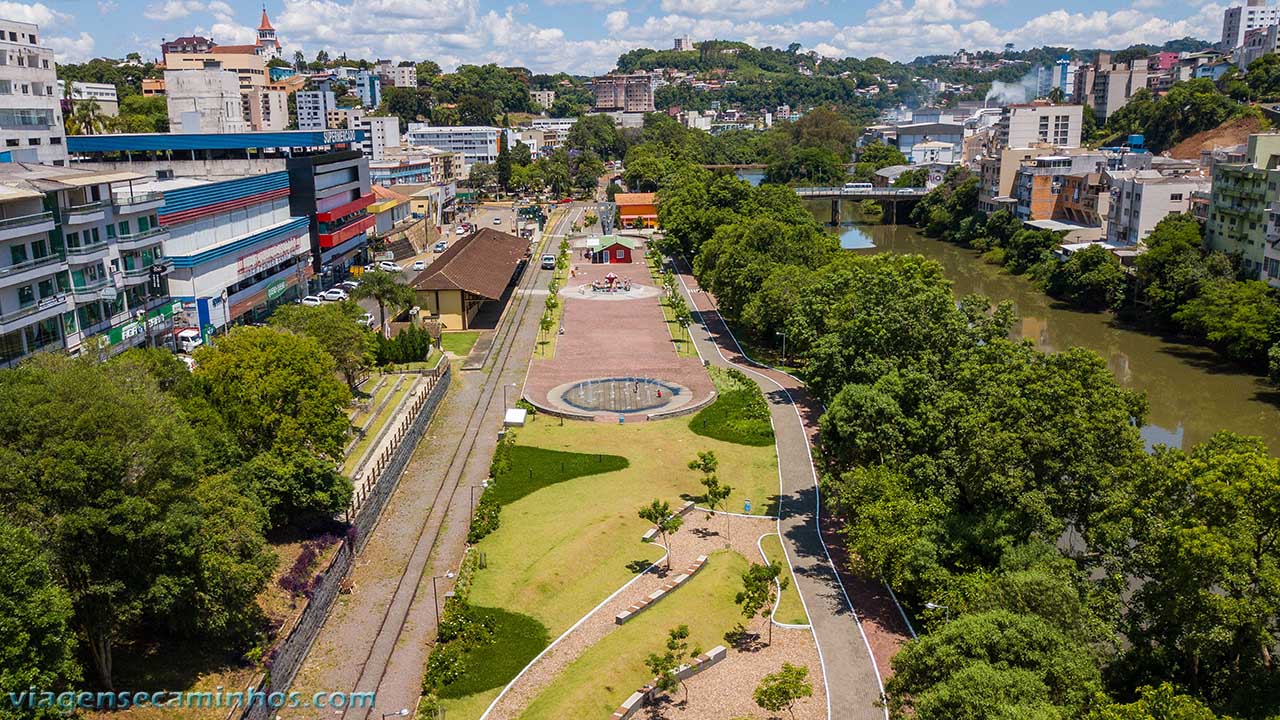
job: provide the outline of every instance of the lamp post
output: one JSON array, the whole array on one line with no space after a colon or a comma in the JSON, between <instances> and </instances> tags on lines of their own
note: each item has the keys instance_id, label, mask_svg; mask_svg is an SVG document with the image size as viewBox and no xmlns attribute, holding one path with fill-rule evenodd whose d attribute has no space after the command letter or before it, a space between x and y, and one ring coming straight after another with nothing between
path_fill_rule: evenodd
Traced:
<instances>
[{"instance_id":1,"label":"lamp post","mask_svg":"<svg viewBox=\"0 0 1280 720\"><path fill-rule=\"evenodd\" d=\"M782 363L785 367L786 363L786 337L785 333L780 332L776 332L776 335L782 337Z\"/></svg>"},{"instance_id":2,"label":"lamp post","mask_svg":"<svg viewBox=\"0 0 1280 720\"><path fill-rule=\"evenodd\" d=\"M438 634L438 627L440 619L440 612L438 599L437 580L442 578L446 578L450 579L454 577L454 573L448 570L444 576L432 576L433 594L433 600L435 611L435 617L437 625L437 636Z\"/></svg>"},{"instance_id":3,"label":"lamp post","mask_svg":"<svg viewBox=\"0 0 1280 720\"><path fill-rule=\"evenodd\" d=\"M938 604L931 602L925 602L925 608L933 610L940 609L944 609L944 614L945 622L949 622L949 606Z\"/></svg>"},{"instance_id":4,"label":"lamp post","mask_svg":"<svg viewBox=\"0 0 1280 720\"><path fill-rule=\"evenodd\" d=\"M409 711L406 707L399 710L387 713L382 713L381 716L382 720L386 720L390 717L403 717L409 715Z\"/></svg>"}]
</instances>

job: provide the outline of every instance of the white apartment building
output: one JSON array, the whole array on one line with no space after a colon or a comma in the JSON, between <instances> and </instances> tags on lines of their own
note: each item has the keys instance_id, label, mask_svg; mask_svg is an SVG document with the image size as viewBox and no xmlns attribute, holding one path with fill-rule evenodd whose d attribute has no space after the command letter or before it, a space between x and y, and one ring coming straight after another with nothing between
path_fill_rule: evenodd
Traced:
<instances>
[{"instance_id":1,"label":"white apartment building","mask_svg":"<svg viewBox=\"0 0 1280 720\"><path fill-rule=\"evenodd\" d=\"M674 51L683 52L693 51L696 49L692 38L688 36L684 36L675 38L673 46Z\"/></svg>"},{"instance_id":2,"label":"white apartment building","mask_svg":"<svg viewBox=\"0 0 1280 720\"><path fill-rule=\"evenodd\" d=\"M119 112L119 105L117 89L115 85L108 83L90 83L77 81L72 83L70 97L73 103L77 103L91 100L97 103L100 114L115 117ZM65 82L61 80L57 80L57 93L59 97L67 97Z\"/></svg>"},{"instance_id":3,"label":"white apartment building","mask_svg":"<svg viewBox=\"0 0 1280 720\"><path fill-rule=\"evenodd\" d=\"M996 127L996 140L1000 147L1028 147L1038 144L1050 144L1060 148L1077 148L1081 144L1083 105L1056 105L1044 103L1032 103L1005 106Z\"/></svg>"},{"instance_id":4,"label":"white apartment building","mask_svg":"<svg viewBox=\"0 0 1280 720\"><path fill-rule=\"evenodd\" d=\"M1211 180L1200 176L1178 175L1165 175L1155 170L1119 170L1107 172L1111 196L1106 225L1107 241L1117 245L1135 245L1145 239L1161 219L1170 214L1189 211L1193 192L1210 190Z\"/></svg>"},{"instance_id":5,"label":"white apartment building","mask_svg":"<svg viewBox=\"0 0 1280 720\"><path fill-rule=\"evenodd\" d=\"M239 80L235 72L222 69L219 63L209 60L201 70L166 70L164 74L170 128L172 132L195 133L226 133L247 131L251 127L245 120Z\"/></svg>"},{"instance_id":6,"label":"white apartment building","mask_svg":"<svg viewBox=\"0 0 1280 720\"><path fill-rule=\"evenodd\" d=\"M1230 7L1224 11L1222 33L1218 48L1223 52L1228 52L1242 45L1248 31L1280 23L1280 6L1265 6L1265 0L1248 0L1247 5Z\"/></svg>"},{"instance_id":7,"label":"white apartment building","mask_svg":"<svg viewBox=\"0 0 1280 720\"><path fill-rule=\"evenodd\" d=\"M555 130L567 133L578 120L577 116L567 118L534 118L530 123L530 127L541 130Z\"/></svg>"},{"instance_id":8,"label":"white apartment building","mask_svg":"<svg viewBox=\"0 0 1280 720\"><path fill-rule=\"evenodd\" d=\"M0 138L4 141L0 154L11 159L59 165L66 165L65 132L56 81L56 69L52 50L39 45L37 24L0 20Z\"/></svg>"},{"instance_id":9,"label":"white apartment building","mask_svg":"<svg viewBox=\"0 0 1280 720\"><path fill-rule=\"evenodd\" d=\"M551 90L531 90L530 93L532 101L544 109L549 109L554 104L556 97L555 91Z\"/></svg>"},{"instance_id":10,"label":"white apartment building","mask_svg":"<svg viewBox=\"0 0 1280 720\"><path fill-rule=\"evenodd\" d=\"M417 87L417 70L414 64L403 65L397 64L390 60L379 60L374 67L374 72L379 76L396 87Z\"/></svg>"},{"instance_id":11,"label":"white apartment building","mask_svg":"<svg viewBox=\"0 0 1280 720\"><path fill-rule=\"evenodd\" d=\"M381 86L381 79L373 72L365 70L355 74L352 80L353 84L352 90L360 97L362 106L369 109L376 108L381 102L382 97Z\"/></svg>"},{"instance_id":12,"label":"white apartment building","mask_svg":"<svg viewBox=\"0 0 1280 720\"><path fill-rule=\"evenodd\" d=\"M470 167L479 162L492 163L496 161L499 149L499 139L503 131L499 128L488 126L433 126L423 123L411 123L405 136L410 144L431 146L443 151L461 153L464 159L465 168L463 176L469 175Z\"/></svg>"},{"instance_id":13,"label":"white apartment building","mask_svg":"<svg viewBox=\"0 0 1280 720\"><path fill-rule=\"evenodd\" d=\"M380 117L363 116L353 121L349 128L364 130L364 140L361 145L362 150L367 158L378 161L386 158L388 148L398 148L401 142L400 121L398 116Z\"/></svg>"},{"instance_id":14,"label":"white apartment building","mask_svg":"<svg viewBox=\"0 0 1280 720\"><path fill-rule=\"evenodd\" d=\"M328 112L337 109L334 93L328 90L320 90L318 91L300 91L295 94L298 126L299 130L322 130L327 129Z\"/></svg>"},{"instance_id":15,"label":"white apartment building","mask_svg":"<svg viewBox=\"0 0 1280 720\"><path fill-rule=\"evenodd\" d=\"M241 93L243 116L253 131L279 131L287 129L289 124L288 93L280 90L270 90L256 87Z\"/></svg>"}]
</instances>

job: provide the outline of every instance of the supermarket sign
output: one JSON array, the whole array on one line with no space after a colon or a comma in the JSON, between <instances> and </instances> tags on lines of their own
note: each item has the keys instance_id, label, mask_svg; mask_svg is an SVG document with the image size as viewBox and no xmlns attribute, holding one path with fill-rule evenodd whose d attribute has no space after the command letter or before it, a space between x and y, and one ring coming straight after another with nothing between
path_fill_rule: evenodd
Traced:
<instances>
[{"instance_id":1,"label":"supermarket sign","mask_svg":"<svg viewBox=\"0 0 1280 720\"><path fill-rule=\"evenodd\" d=\"M177 300L148 312L144 318L125 323L102 334L97 337L98 350L102 350L114 345L131 340L155 328L171 321L174 315L182 312L182 303Z\"/></svg>"}]
</instances>

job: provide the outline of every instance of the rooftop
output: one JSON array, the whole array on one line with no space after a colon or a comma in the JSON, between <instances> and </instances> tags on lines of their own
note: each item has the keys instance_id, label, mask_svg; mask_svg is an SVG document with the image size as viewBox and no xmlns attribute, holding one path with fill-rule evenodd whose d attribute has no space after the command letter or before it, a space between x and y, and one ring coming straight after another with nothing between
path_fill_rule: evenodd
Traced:
<instances>
[{"instance_id":1,"label":"rooftop","mask_svg":"<svg viewBox=\"0 0 1280 720\"><path fill-rule=\"evenodd\" d=\"M617 193L614 198L614 202L619 205L653 205L656 201L656 193Z\"/></svg>"},{"instance_id":2,"label":"rooftop","mask_svg":"<svg viewBox=\"0 0 1280 720\"><path fill-rule=\"evenodd\" d=\"M455 242L410 283L417 290L459 290L491 300L500 298L506 289L516 268L525 257L529 244L527 240L489 228L484 228Z\"/></svg>"},{"instance_id":3,"label":"rooftop","mask_svg":"<svg viewBox=\"0 0 1280 720\"><path fill-rule=\"evenodd\" d=\"M363 141L364 130L328 130L322 131L294 130L290 131L268 131L233 133L136 133L68 136L66 142L69 153L213 150L308 147L325 147Z\"/></svg>"}]
</instances>

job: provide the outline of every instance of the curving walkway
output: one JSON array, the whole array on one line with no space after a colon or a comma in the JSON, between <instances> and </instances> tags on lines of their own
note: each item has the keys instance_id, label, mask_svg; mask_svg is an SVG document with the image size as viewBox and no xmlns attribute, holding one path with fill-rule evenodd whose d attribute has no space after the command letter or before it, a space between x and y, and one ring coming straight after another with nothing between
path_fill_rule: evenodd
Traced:
<instances>
[{"instance_id":1,"label":"curving walkway","mask_svg":"<svg viewBox=\"0 0 1280 720\"><path fill-rule=\"evenodd\" d=\"M785 373L760 365L745 355L719 314L713 297L699 289L686 264L677 260L676 270L696 323L689 329L701 357L715 365L743 370L759 384L770 406L776 437L782 486L779 530L818 643L828 695L828 718L878 720L889 716L881 702L884 676L889 670L888 661L910 637L910 629L887 586L848 574L848 564L830 518L821 518L816 475L810 448L817 438L821 404L799 380Z\"/></svg>"}]
</instances>

